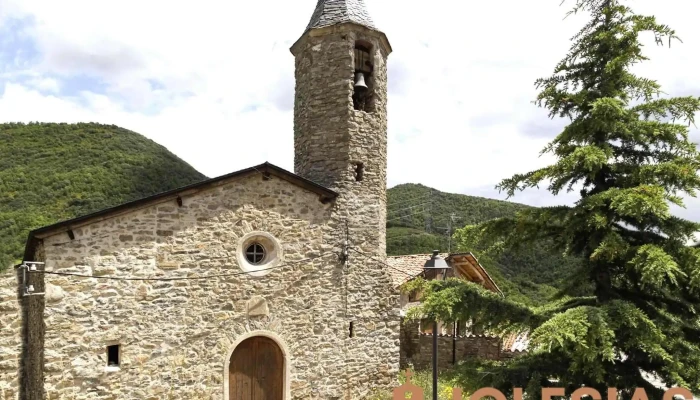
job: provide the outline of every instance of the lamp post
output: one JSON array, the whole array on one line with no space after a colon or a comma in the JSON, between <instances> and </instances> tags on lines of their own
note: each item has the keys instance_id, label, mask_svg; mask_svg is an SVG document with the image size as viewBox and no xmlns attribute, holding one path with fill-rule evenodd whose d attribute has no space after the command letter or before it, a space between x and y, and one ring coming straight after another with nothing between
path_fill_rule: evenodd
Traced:
<instances>
[{"instance_id":1,"label":"lamp post","mask_svg":"<svg viewBox=\"0 0 700 400\"><path fill-rule=\"evenodd\" d=\"M439 251L434 249L432 257L425 263L424 268L425 276L428 279L444 280L448 270L451 269L445 260L439 256ZM433 335L432 352L433 386L433 400L438 400L438 383L437 346L438 326L437 317L433 322Z\"/></svg>"}]
</instances>

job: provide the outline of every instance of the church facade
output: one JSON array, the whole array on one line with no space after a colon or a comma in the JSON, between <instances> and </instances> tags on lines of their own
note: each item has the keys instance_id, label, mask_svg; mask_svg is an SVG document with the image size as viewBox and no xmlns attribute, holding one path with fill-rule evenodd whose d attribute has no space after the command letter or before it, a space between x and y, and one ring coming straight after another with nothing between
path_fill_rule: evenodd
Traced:
<instances>
[{"instance_id":1,"label":"church facade","mask_svg":"<svg viewBox=\"0 0 700 400\"><path fill-rule=\"evenodd\" d=\"M387 59L392 50L385 35L375 27L361 0L319 0L307 29L290 50L295 58L294 173L267 163L30 232L23 263L0 287L0 356L0 399L45 399L361 399L375 390L393 388L399 371L400 296L386 265Z\"/></svg>"}]
</instances>

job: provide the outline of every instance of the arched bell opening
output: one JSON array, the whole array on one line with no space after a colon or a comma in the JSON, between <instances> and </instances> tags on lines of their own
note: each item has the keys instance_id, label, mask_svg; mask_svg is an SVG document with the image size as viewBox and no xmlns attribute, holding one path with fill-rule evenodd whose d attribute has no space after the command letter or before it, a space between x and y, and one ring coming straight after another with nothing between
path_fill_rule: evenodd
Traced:
<instances>
[{"instance_id":1,"label":"arched bell opening","mask_svg":"<svg viewBox=\"0 0 700 400\"><path fill-rule=\"evenodd\" d=\"M357 110L368 112L373 112L374 87L373 83L374 81L373 77L374 67L372 60L373 49L371 44L367 42L358 40L355 44L354 55L354 68L355 66L354 79L353 106Z\"/></svg>"}]
</instances>

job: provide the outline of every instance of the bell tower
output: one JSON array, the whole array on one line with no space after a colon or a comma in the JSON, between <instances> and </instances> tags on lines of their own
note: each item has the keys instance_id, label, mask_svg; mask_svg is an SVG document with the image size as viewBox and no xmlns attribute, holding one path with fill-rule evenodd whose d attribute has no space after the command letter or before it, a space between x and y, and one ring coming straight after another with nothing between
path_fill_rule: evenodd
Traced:
<instances>
[{"instance_id":1,"label":"bell tower","mask_svg":"<svg viewBox=\"0 0 700 400\"><path fill-rule=\"evenodd\" d=\"M296 174L336 191L339 195L333 204L326 228L325 240L331 252L342 254L346 243L350 246L346 256L333 265L327 265L318 273L326 275L335 295L318 312L329 316L323 319L327 332L334 333L324 337L324 345L333 347L336 355L320 359L324 379L337 385L337 390L326 389L319 398L361 399L371 390L382 387L393 388L399 367L400 304L398 291L394 287L386 263L387 149L387 59L392 50L385 34L376 28L365 7L363 0L319 0L305 32L290 50L295 57L294 168Z\"/></svg>"},{"instance_id":2,"label":"bell tower","mask_svg":"<svg viewBox=\"0 0 700 400\"><path fill-rule=\"evenodd\" d=\"M392 50L386 35L376 28L362 0L318 0L316 8L304 33L291 49L295 59L295 76L296 80L294 126L294 169L296 174L334 190L340 194L337 204L338 217L345 217L354 237L353 242L363 247L363 251L382 257L386 256L385 226L386 222L387 118L387 58Z\"/></svg>"}]
</instances>

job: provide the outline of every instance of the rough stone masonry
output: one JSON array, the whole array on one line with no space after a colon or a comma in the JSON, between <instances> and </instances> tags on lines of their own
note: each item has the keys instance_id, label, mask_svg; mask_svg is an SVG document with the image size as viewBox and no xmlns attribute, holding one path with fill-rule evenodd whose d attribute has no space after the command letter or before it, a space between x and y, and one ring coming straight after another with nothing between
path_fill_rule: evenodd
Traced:
<instances>
[{"instance_id":1,"label":"rough stone masonry","mask_svg":"<svg viewBox=\"0 0 700 400\"><path fill-rule=\"evenodd\" d=\"M173 201L152 205L75 229L72 241L65 232L45 238L37 254L42 254L48 271L96 276L125 277L193 278L241 272L237 260L241 239L257 232L267 233L279 243L278 255L287 267L275 269L260 277L241 275L199 280L161 281L128 281L43 274L44 282L33 281L38 290L46 290L41 306L45 331L34 324L43 340L43 393L31 392L26 398L70 399L225 399L225 367L233 345L242 335L262 331L276 334L288 350L290 399L359 398L373 387L390 385L397 370L393 353L398 358L398 319L394 316L391 297L384 297L385 308L367 306L355 324L355 336L350 339L345 311L347 293L343 291L344 266L333 251L338 245L327 240L334 229L329 222L335 205L321 203L317 196L280 179L264 179L257 174L183 197L182 207ZM118 369L108 368L105 348L111 344L120 344L122 360ZM367 279L360 289L368 293L385 293L383 280Z\"/></svg>"}]
</instances>

